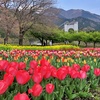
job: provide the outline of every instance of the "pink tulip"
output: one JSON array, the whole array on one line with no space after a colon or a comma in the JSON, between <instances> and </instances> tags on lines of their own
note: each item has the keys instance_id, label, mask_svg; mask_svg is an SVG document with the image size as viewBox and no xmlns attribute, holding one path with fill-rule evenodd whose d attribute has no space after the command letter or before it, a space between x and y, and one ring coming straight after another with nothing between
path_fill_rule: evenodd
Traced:
<instances>
[{"instance_id":1,"label":"pink tulip","mask_svg":"<svg viewBox=\"0 0 100 100\"><path fill-rule=\"evenodd\" d=\"M6 73L5 75L4 73L4 78L3 79L6 83L7 81L8 86L9 86L13 83L14 79L14 76L12 74Z\"/></svg>"},{"instance_id":2,"label":"pink tulip","mask_svg":"<svg viewBox=\"0 0 100 100\"><path fill-rule=\"evenodd\" d=\"M32 60L30 63L30 67L33 69L37 68L38 64L35 60Z\"/></svg>"},{"instance_id":3,"label":"pink tulip","mask_svg":"<svg viewBox=\"0 0 100 100\"><path fill-rule=\"evenodd\" d=\"M6 91L8 88L8 83L4 80L0 80L0 95L1 95L6 92Z\"/></svg>"},{"instance_id":4,"label":"pink tulip","mask_svg":"<svg viewBox=\"0 0 100 100\"><path fill-rule=\"evenodd\" d=\"M78 75L78 78L83 79L85 79L87 76L86 72L81 70Z\"/></svg>"},{"instance_id":5,"label":"pink tulip","mask_svg":"<svg viewBox=\"0 0 100 100\"><path fill-rule=\"evenodd\" d=\"M31 90L30 88L28 91L29 94L32 93L32 95L36 97L40 96L43 90L42 86L39 84L34 84L34 85Z\"/></svg>"},{"instance_id":6,"label":"pink tulip","mask_svg":"<svg viewBox=\"0 0 100 100\"><path fill-rule=\"evenodd\" d=\"M86 64L80 69L86 72L90 70L90 66Z\"/></svg>"},{"instance_id":7,"label":"pink tulip","mask_svg":"<svg viewBox=\"0 0 100 100\"><path fill-rule=\"evenodd\" d=\"M100 76L100 68L95 68L94 71L95 76Z\"/></svg>"},{"instance_id":8,"label":"pink tulip","mask_svg":"<svg viewBox=\"0 0 100 100\"><path fill-rule=\"evenodd\" d=\"M20 69L25 69L26 68L26 64L24 62L20 62L18 68L18 69L22 70Z\"/></svg>"},{"instance_id":9,"label":"pink tulip","mask_svg":"<svg viewBox=\"0 0 100 100\"><path fill-rule=\"evenodd\" d=\"M30 100L27 94L25 93L21 93L23 94L18 93L18 94L14 96L14 100Z\"/></svg>"},{"instance_id":10,"label":"pink tulip","mask_svg":"<svg viewBox=\"0 0 100 100\"><path fill-rule=\"evenodd\" d=\"M18 83L22 85L27 83L30 79L30 76L28 72L24 70L19 70L16 75L16 79Z\"/></svg>"},{"instance_id":11,"label":"pink tulip","mask_svg":"<svg viewBox=\"0 0 100 100\"><path fill-rule=\"evenodd\" d=\"M36 83L40 83L42 81L43 77L41 73L37 73L35 72L32 77L32 80Z\"/></svg>"},{"instance_id":12,"label":"pink tulip","mask_svg":"<svg viewBox=\"0 0 100 100\"><path fill-rule=\"evenodd\" d=\"M54 85L50 83L48 84L46 84L46 91L49 95L50 94L54 91Z\"/></svg>"}]
</instances>

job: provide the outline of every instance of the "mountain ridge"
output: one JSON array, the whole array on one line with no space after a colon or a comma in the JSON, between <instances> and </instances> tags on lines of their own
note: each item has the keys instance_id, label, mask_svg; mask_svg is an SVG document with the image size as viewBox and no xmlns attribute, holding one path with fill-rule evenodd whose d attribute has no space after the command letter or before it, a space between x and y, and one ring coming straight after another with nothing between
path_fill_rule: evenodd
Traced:
<instances>
[{"instance_id":1,"label":"mountain ridge","mask_svg":"<svg viewBox=\"0 0 100 100\"><path fill-rule=\"evenodd\" d=\"M92 30L100 31L100 15L93 13L92 13L88 11L86 11L82 9L72 9L65 11L67 10L55 8L56 9L59 11L57 15L56 14L57 20L54 22L59 26L65 22L67 21L70 22L74 20L74 21L78 21L79 25L79 30L85 30L83 29L89 30L87 29Z\"/></svg>"},{"instance_id":2,"label":"mountain ridge","mask_svg":"<svg viewBox=\"0 0 100 100\"><path fill-rule=\"evenodd\" d=\"M94 13L92 13L88 11L86 11L82 9L70 9L66 11L67 10L59 9L59 15L61 15L66 18L69 19L80 17L82 17L90 19L96 22L100 22L100 15L98 15Z\"/></svg>"}]
</instances>

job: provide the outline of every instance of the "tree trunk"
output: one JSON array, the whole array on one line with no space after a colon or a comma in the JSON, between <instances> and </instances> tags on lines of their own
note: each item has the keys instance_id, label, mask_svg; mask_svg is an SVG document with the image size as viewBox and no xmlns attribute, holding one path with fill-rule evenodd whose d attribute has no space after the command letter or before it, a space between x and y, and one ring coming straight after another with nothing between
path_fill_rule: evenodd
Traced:
<instances>
[{"instance_id":1,"label":"tree trunk","mask_svg":"<svg viewBox=\"0 0 100 100\"><path fill-rule=\"evenodd\" d=\"M47 45L47 39L46 41L46 47Z\"/></svg>"},{"instance_id":2,"label":"tree trunk","mask_svg":"<svg viewBox=\"0 0 100 100\"><path fill-rule=\"evenodd\" d=\"M23 39L25 31L24 31L22 27L19 27L19 31L20 29L19 34L19 45L21 45L22 47L23 43Z\"/></svg>"},{"instance_id":3,"label":"tree trunk","mask_svg":"<svg viewBox=\"0 0 100 100\"><path fill-rule=\"evenodd\" d=\"M21 32L19 35L19 45L23 45L23 36L24 36Z\"/></svg>"},{"instance_id":4,"label":"tree trunk","mask_svg":"<svg viewBox=\"0 0 100 100\"><path fill-rule=\"evenodd\" d=\"M43 36L41 42L43 47L44 44L43 39Z\"/></svg>"},{"instance_id":5,"label":"tree trunk","mask_svg":"<svg viewBox=\"0 0 100 100\"><path fill-rule=\"evenodd\" d=\"M44 41L43 36L42 38L38 38L40 41L43 47L44 44L43 39Z\"/></svg>"},{"instance_id":6,"label":"tree trunk","mask_svg":"<svg viewBox=\"0 0 100 100\"><path fill-rule=\"evenodd\" d=\"M93 43L95 49L95 46L96 42Z\"/></svg>"},{"instance_id":7,"label":"tree trunk","mask_svg":"<svg viewBox=\"0 0 100 100\"><path fill-rule=\"evenodd\" d=\"M85 46L87 47L87 42L85 42Z\"/></svg>"},{"instance_id":8,"label":"tree trunk","mask_svg":"<svg viewBox=\"0 0 100 100\"><path fill-rule=\"evenodd\" d=\"M7 32L5 37L4 40L4 45L7 44L8 44L8 42L9 32Z\"/></svg>"},{"instance_id":9,"label":"tree trunk","mask_svg":"<svg viewBox=\"0 0 100 100\"><path fill-rule=\"evenodd\" d=\"M80 41L78 41L78 47L80 45Z\"/></svg>"},{"instance_id":10,"label":"tree trunk","mask_svg":"<svg viewBox=\"0 0 100 100\"><path fill-rule=\"evenodd\" d=\"M7 44L7 40L8 39L4 38L4 45Z\"/></svg>"}]
</instances>

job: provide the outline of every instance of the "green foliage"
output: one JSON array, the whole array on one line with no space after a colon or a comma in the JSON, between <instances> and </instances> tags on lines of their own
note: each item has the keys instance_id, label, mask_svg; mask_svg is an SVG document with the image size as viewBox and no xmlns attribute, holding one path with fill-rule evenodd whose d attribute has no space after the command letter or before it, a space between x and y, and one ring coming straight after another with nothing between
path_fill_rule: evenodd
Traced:
<instances>
[{"instance_id":1,"label":"green foliage","mask_svg":"<svg viewBox=\"0 0 100 100\"><path fill-rule=\"evenodd\" d=\"M98 32L91 32L89 33L90 35L92 43L93 42L100 42L100 33Z\"/></svg>"},{"instance_id":2,"label":"green foliage","mask_svg":"<svg viewBox=\"0 0 100 100\"><path fill-rule=\"evenodd\" d=\"M94 47L95 47L95 43L100 43L100 32L92 32L86 33L88 32L81 32L83 31L80 32L76 33L78 32L74 32L74 34L70 34L70 32L66 33L63 34L63 39L62 37L61 41L65 41L65 40L69 41L69 43L74 41L78 41L78 47L81 41L85 43L87 45L88 42L94 43Z\"/></svg>"},{"instance_id":3,"label":"green foliage","mask_svg":"<svg viewBox=\"0 0 100 100\"><path fill-rule=\"evenodd\" d=\"M5 36L5 34L3 30L1 28L0 30L0 34L1 38L4 38Z\"/></svg>"},{"instance_id":4,"label":"green foliage","mask_svg":"<svg viewBox=\"0 0 100 100\"><path fill-rule=\"evenodd\" d=\"M75 33L74 32L74 30L75 29L71 28L67 31L71 34Z\"/></svg>"}]
</instances>

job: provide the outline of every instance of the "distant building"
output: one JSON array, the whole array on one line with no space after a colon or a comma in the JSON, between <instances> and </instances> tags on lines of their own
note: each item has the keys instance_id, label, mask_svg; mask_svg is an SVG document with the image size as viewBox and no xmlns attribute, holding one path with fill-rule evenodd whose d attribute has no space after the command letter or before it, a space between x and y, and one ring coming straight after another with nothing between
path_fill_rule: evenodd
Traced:
<instances>
[{"instance_id":1,"label":"distant building","mask_svg":"<svg viewBox=\"0 0 100 100\"><path fill-rule=\"evenodd\" d=\"M70 31L69 30L69 29L73 29L73 30L78 32L78 22L64 22L63 24L59 26L61 28L66 32Z\"/></svg>"}]
</instances>

